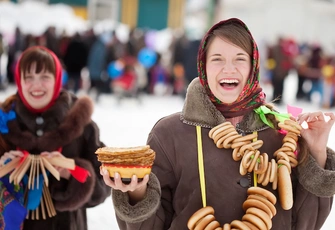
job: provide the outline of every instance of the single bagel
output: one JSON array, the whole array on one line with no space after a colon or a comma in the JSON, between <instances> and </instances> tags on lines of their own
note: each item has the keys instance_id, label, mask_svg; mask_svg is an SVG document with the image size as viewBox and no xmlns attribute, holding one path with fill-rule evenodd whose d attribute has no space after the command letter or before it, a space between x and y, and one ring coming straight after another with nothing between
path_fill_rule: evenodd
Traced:
<instances>
[{"instance_id":1,"label":"single bagel","mask_svg":"<svg viewBox=\"0 0 335 230\"><path fill-rule=\"evenodd\" d=\"M215 221L210 222L205 228L204 230L214 230L218 228L219 226L220 228L220 223L218 221L214 220Z\"/></svg>"},{"instance_id":2,"label":"single bagel","mask_svg":"<svg viewBox=\"0 0 335 230\"><path fill-rule=\"evenodd\" d=\"M239 135L241 134L235 134L233 135L226 138L228 139L224 140L223 144L222 144L224 148L228 149L231 148L231 147L233 140L241 136Z\"/></svg>"},{"instance_id":3,"label":"single bagel","mask_svg":"<svg viewBox=\"0 0 335 230\"><path fill-rule=\"evenodd\" d=\"M288 155L286 153L282 152L278 152L276 156L277 161L280 161L278 160L282 159L286 161L289 161Z\"/></svg>"},{"instance_id":4,"label":"single bagel","mask_svg":"<svg viewBox=\"0 0 335 230\"><path fill-rule=\"evenodd\" d=\"M291 174L291 166L289 162L290 161L282 160L278 160L277 164L279 165L277 166L284 165L285 165L289 171L289 174Z\"/></svg>"},{"instance_id":5,"label":"single bagel","mask_svg":"<svg viewBox=\"0 0 335 230\"><path fill-rule=\"evenodd\" d=\"M251 164L253 159L252 156L256 153L252 150L251 150L247 152L246 152L243 157L241 162L243 165L243 167L248 169L250 165Z\"/></svg>"},{"instance_id":6,"label":"single bagel","mask_svg":"<svg viewBox=\"0 0 335 230\"><path fill-rule=\"evenodd\" d=\"M235 139L232 144L231 147L233 149L239 148L245 145L247 145L251 143L250 141L243 141L245 142L235 141L238 139Z\"/></svg>"},{"instance_id":7,"label":"single bagel","mask_svg":"<svg viewBox=\"0 0 335 230\"><path fill-rule=\"evenodd\" d=\"M287 142L291 142L292 141L288 139L292 138L293 139L295 143L299 140L297 139L299 139L297 134L296 133L288 132L284 138L283 139L284 142L289 141Z\"/></svg>"},{"instance_id":8,"label":"single bagel","mask_svg":"<svg viewBox=\"0 0 335 230\"><path fill-rule=\"evenodd\" d=\"M234 228L235 228L243 230L251 230L246 224L239 220L233 220L230 224L231 227Z\"/></svg>"},{"instance_id":9,"label":"single bagel","mask_svg":"<svg viewBox=\"0 0 335 230\"><path fill-rule=\"evenodd\" d=\"M293 198L292 183L291 181L289 169L284 165L283 165L278 168L278 190L280 201L281 206L284 210L288 210L292 208L293 204Z\"/></svg>"},{"instance_id":10,"label":"single bagel","mask_svg":"<svg viewBox=\"0 0 335 230\"><path fill-rule=\"evenodd\" d=\"M195 226L194 230L204 230L205 227L210 223L215 220L215 218L213 214L209 214L205 216L198 221Z\"/></svg>"},{"instance_id":11,"label":"single bagel","mask_svg":"<svg viewBox=\"0 0 335 230\"><path fill-rule=\"evenodd\" d=\"M252 230L259 230L258 227L257 227L253 224L247 221L241 221L244 223Z\"/></svg>"},{"instance_id":12,"label":"single bagel","mask_svg":"<svg viewBox=\"0 0 335 230\"><path fill-rule=\"evenodd\" d=\"M237 133L232 132L230 133L229 133L226 135L218 139L217 142L213 141L215 142L217 147L220 148L226 148L226 149L230 148L231 147L227 147L227 148L225 147L224 143L227 139L232 137L233 135L233 139L235 139L237 135L238 136L240 135L236 132Z\"/></svg>"},{"instance_id":13,"label":"single bagel","mask_svg":"<svg viewBox=\"0 0 335 230\"><path fill-rule=\"evenodd\" d=\"M260 209L252 207L252 208L247 209L246 212L248 214L252 214L257 216L262 219L265 224L266 224L267 228L267 229L271 229L272 227L272 223L271 218L267 213Z\"/></svg>"},{"instance_id":14,"label":"single bagel","mask_svg":"<svg viewBox=\"0 0 335 230\"><path fill-rule=\"evenodd\" d=\"M251 163L248 168L248 172L252 172L253 171L257 161L258 161L260 153L260 151L256 150L252 160Z\"/></svg>"},{"instance_id":15,"label":"single bagel","mask_svg":"<svg viewBox=\"0 0 335 230\"><path fill-rule=\"evenodd\" d=\"M230 224L227 223L223 225L223 230L231 230L231 228Z\"/></svg>"},{"instance_id":16,"label":"single bagel","mask_svg":"<svg viewBox=\"0 0 335 230\"><path fill-rule=\"evenodd\" d=\"M298 160L296 158L289 156L289 158L290 164L292 168L296 167L298 164Z\"/></svg>"},{"instance_id":17,"label":"single bagel","mask_svg":"<svg viewBox=\"0 0 335 230\"><path fill-rule=\"evenodd\" d=\"M242 218L243 221L247 221L253 224L260 229L268 229L266 225L262 219L255 215L251 214L245 214Z\"/></svg>"},{"instance_id":18,"label":"single bagel","mask_svg":"<svg viewBox=\"0 0 335 230\"><path fill-rule=\"evenodd\" d=\"M277 200L276 196L269 191L263 188L259 187L250 187L247 192L248 195L255 194L261 195L268 199L271 203L275 205L276 204L276 200Z\"/></svg>"},{"instance_id":19,"label":"single bagel","mask_svg":"<svg viewBox=\"0 0 335 230\"><path fill-rule=\"evenodd\" d=\"M278 169L277 171L277 176L276 176L274 181L272 183L272 188L273 190L277 190L278 180Z\"/></svg>"},{"instance_id":20,"label":"single bagel","mask_svg":"<svg viewBox=\"0 0 335 230\"><path fill-rule=\"evenodd\" d=\"M222 227L218 227L213 230L223 230L223 228Z\"/></svg>"},{"instance_id":21,"label":"single bagel","mask_svg":"<svg viewBox=\"0 0 335 230\"><path fill-rule=\"evenodd\" d=\"M264 186L267 186L269 182L270 178L270 174L272 169L272 163L270 162L268 162L267 172L266 170L265 175L263 180L261 184Z\"/></svg>"},{"instance_id":22,"label":"single bagel","mask_svg":"<svg viewBox=\"0 0 335 230\"><path fill-rule=\"evenodd\" d=\"M276 152L272 155L275 157L277 156L278 152L285 152L292 151L291 148L290 148L286 146L284 147L282 147L275 151Z\"/></svg>"},{"instance_id":23,"label":"single bagel","mask_svg":"<svg viewBox=\"0 0 335 230\"><path fill-rule=\"evenodd\" d=\"M259 170L259 174L262 174L266 172L268 165L268 154L266 153L262 153L263 161L260 165L261 165L260 169Z\"/></svg>"},{"instance_id":24,"label":"single bagel","mask_svg":"<svg viewBox=\"0 0 335 230\"><path fill-rule=\"evenodd\" d=\"M258 208L264 211L269 214L273 213L272 212L270 208L264 203L261 201L257 199L250 198L248 199L243 203L242 207L245 212L248 208L254 207Z\"/></svg>"},{"instance_id":25,"label":"single bagel","mask_svg":"<svg viewBox=\"0 0 335 230\"><path fill-rule=\"evenodd\" d=\"M243 141L241 142L248 141L252 141L256 138L258 137L258 133L256 131L255 133L248 134L248 135L242 136L237 140L239 141Z\"/></svg>"},{"instance_id":26,"label":"single bagel","mask_svg":"<svg viewBox=\"0 0 335 230\"><path fill-rule=\"evenodd\" d=\"M262 148L263 142L262 140L258 140L251 143L251 144L254 149L259 149L261 146Z\"/></svg>"},{"instance_id":27,"label":"single bagel","mask_svg":"<svg viewBox=\"0 0 335 230\"><path fill-rule=\"evenodd\" d=\"M299 130L296 128L290 125L285 124L283 123L279 123L278 126L283 129L289 132L292 132L299 135L300 134L300 130Z\"/></svg>"},{"instance_id":28,"label":"single bagel","mask_svg":"<svg viewBox=\"0 0 335 230\"><path fill-rule=\"evenodd\" d=\"M196 224L199 220L207 215L211 215L210 214L214 215L214 210L211 206L208 206L204 207L195 212L189 219L187 225L189 229L194 229L194 228Z\"/></svg>"},{"instance_id":29,"label":"single bagel","mask_svg":"<svg viewBox=\"0 0 335 230\"><path fill-rule=\"evenodd\" d=\"M292 148L290 149L294 152L296 150L297 146L296 142L295 144L294 144L290 142L285 142L285 144L284 142L282 146L285 147L287 147Z\"/></svg>"},{"instance_id":30,"label":"single bagel","mask_svg":"<svg viewBox=\"0 0 335 230\"><path fill-rule=\"evenodd\" d=\"M277 164L275 160L276 159L271 159L271 169L270 173L269 182L273 183L272 182L276 179L274 178L277 177Z\"/></svg>"},{"instance_id":31,"label":"single bagel","mask_svg":"<svg viewBox=\"0 0 335 230\"><path fill-rule=\"evenodd\" d=\"M258 200L263 203L269 208L267 209L261 209L266 212L270 217L271 218L276 215L276 210L275 205L272 204L269 200L264 197L260 195L250 195L249 194L248 199L253 199Z\"/></svg>"},{"instance_id":32,"label":"single bagel","mask_svg":"<svg viewBox=\"0 0 335 230\"><path fill-rule=\"evenodd\" d=\"M284 124L292 126L300 131L302 130L302 126L295 121L288 119L284 121Z\"/></svg>"},{"instance_id":33,"label":"single bagel","mask_svg":"<svg viewBox=\"0 0 335 230\"><path fill-rule=\"evenodd\" d=\"M247 172L247 168L244 167L242 163L242 161L240 164L239 171L241 175L246 175L248 171Z\"/></svg>"},{"instance_id":34,"label":"single bagel","mask_svg":"<svg viewBox=\"0 0 335 230\"><path fill-rule=\"evenodd\" d=\"M254 173L256 174L260 174L264 172L263 170L265 169L264 164L265 166L264 162L264 158L263 155L260 155L258 160L257 160L256 164L254 168Z\"/></svg>"},{"instance_id":35,"label":"single bagel","mask_svg":"<svg viewBox=\"0 0 335 230\"><path fill-rule=\"evenodd\" d=\"M227 135L231 133L234 134L238 134L234 127L232 127L225 129L227 127L224 127L217 130L217 131L213 133L213 139L215 143L221 138L226 136Z\"/></svg>"},{"instance_id":36,"label":"single bagel","mask_svg":"<svg viewBox=\"0 0 335 230\"><path fill-rule=\"evenodd\" d=\"M212 138L214 132L218 129L225 126L230 126L228 125L232 126L232 124L231 123L227 121L228 122L224 122L212 128L209 133L209 137Z\"/></svg>"},{"instance_id":37,"label":"single bagel","mask_svg":"<svg viewBox=\"0 0 335 230\"><path fill-rule=\"evenodd\" d=\"M233 160L237 161L241 160L243 156L240 152L239 150L241 149L235 148L233 151L232 156Z\"/></svg>"}]
</instances>

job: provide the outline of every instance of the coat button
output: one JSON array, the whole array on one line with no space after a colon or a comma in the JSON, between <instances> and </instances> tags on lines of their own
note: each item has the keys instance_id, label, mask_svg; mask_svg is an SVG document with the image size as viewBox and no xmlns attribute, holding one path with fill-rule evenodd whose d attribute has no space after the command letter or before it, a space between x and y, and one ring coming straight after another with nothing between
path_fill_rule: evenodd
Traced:
<instances>
[{"instance_id":1,"label":"coat button","mask_svg":"<svg viewBox=\"0 0 335 230\"><path fill-rule=\"evenodd\" d=\"M246 178L241 178L239 182L240 185L245 188L248 187L249 187L249 180Z\"/></svg>"},{"instance_id":2,"label":"coat button","mask_svg":"<svg viewBox=\"0 0 335 230\"><path fill-rule=\"evenodd\" d=\"M36 132L37 136L42 136L44 132L42 131L44 130L37 130Z\"/></svg>"},{"instance_id":3,"label":"coat button","mask_svg":"<svg viewBox=\"0 0 335 230\"><path fill-rule=\"evenodd\" d=\"M36 120L36 124L40 125L44 123L44 119L41 117L37 117Z\"/></svg>"}]
</instances>

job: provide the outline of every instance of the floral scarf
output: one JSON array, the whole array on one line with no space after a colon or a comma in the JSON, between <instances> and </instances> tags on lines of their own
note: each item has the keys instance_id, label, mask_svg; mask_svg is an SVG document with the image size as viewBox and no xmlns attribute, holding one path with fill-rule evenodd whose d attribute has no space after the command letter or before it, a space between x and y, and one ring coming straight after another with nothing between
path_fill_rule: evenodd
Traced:
<instances>
[{"instance_id":1,"label":"floral scarf","mask_svg":"<svg viewBox=\"0 0 335 230\"><path fill-rule=\"evenodd\" d=\"M210 99L216 107L224 116L228 118L243 115L265 103L265 95L260 86L259 79L259 54L258 50L257 45L250 32L246 25L240 20L236 18L232 18L227 20L222 21L214 25L206 34L202 40L200 46L198 53L198 59L197 63L198 71L198 75L201 83L205 89ZM253 43L252 71L241 93L235 102L227 104L222 102L217 98L214 95L210 89L209 86L206 73L206 54L205 49L208 38L214 30L226 23L238 23L242 25L250 35Z\"/></svg>"}]
</instances>

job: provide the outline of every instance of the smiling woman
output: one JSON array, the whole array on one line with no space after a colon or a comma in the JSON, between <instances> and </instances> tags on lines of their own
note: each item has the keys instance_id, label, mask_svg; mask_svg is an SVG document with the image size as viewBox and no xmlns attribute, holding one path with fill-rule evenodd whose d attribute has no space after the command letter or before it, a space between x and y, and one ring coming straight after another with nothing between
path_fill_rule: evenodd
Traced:
<instances>
[{"instance_id":1,"label":"smiling woman","mask_svg":"<svg viewBox=\"0 0 335 230\"><path fill-rule=\"evenodd\" d=\"M259 81L259 54L257 45L246 25L236 17L215 23L201 40L198 52L198 77L189 84L182 111L159 119L149 133L147 144L155 151L156 157L149 177L138 183L135 176L130 184L124 184L119 177L112 180L107 172L101 171L106 184L113 188L112 193L113 203L119 228L123 230L142 229L222 229L320 229L329 214L335 187L335 152L326 146L330 130L335 120L334 113L324 113L331 118L326 122L321 112L299 115L295 118L277 111L267 102ZM306 121L309 128L303 130L300 125Z\"/></svg>"},{"instance_id":2,"label":"smiling woman","mask_svg":"<svg viewBox=\"0 0 335 230\"><path fill-rule=\"evenodd\" d=\"M104 184L102 178L98 177L100 164L97 160L95 150L104 146L99 137L99 129L96 124L91 118L93 111L93 103L89 97L78 98L73 94L61 88L62 76L62 67L59 60L53 52L43 46L33 46L24 51L19 58L15 74L15 80L17 87L17 93L9 97L1 104L0 117L2 129L0 131L0 138L3 142L0 147L0 161L5 164L0 166L0 191L5 190L8 195L16 198L17 208L11 208L0 205L0 215L14 217L16 225L10 229L19 229L18 224L23 230L36 229L87 229L86 216L86 208L95 206L103 202L109 193L109 189ZM26 191L27 195L18 194L13 191L13 182L15 186L15 190ZM65 161L74 162L73 167L69 168L65 165ZM10 225L10 219L5 218L5 225ZM18 210L23 213L23 218L17 215ZM13 165L17 174L9 170ZM21 162L18 167L13 164ZM0 222L0 230L4 226Z\"/></svg>"},{"instance_id":3,"label":"smiling woman","mask_svg":"<svg viewBox=\"0 0 335 230\"><path fill-rule=\"evenodd\" d=\"M59 72L60 64L58 61L54 61L53 57L50 53L43 49L38 52L34 49L28 49L25 54L21 59L17 68L16 81L18 86L19 92L23 96L24 102L28 106L35 110L45 109L52 105L54 101L58 96L60 91L60 86L61 72Z\"/></svg>"}]
</instances>

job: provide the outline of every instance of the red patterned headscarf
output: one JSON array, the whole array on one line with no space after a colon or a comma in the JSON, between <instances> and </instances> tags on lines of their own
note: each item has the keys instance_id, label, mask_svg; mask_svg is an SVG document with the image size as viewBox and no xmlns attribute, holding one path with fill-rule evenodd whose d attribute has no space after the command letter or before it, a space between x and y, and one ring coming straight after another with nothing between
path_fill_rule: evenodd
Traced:
<instances>
[{"instance_id":1,"label":"red patterned headscarf","mask_svg":"<svg viewBox=\"0 0 335 230\"><path fill-rule=\"evenodd\" d=\"M226 118L232 117L239 116L243 115L265 103L265 95L260 86L259 79L259 54L258 50L257 45L250 32L246 25L240 20L236 18L232 18L227 20L221 21L213 26L206 34L203 38L199 47L197 64L198 70L198 76L209 97L214 104L221 112ZM229 103L225 103L221 102L218 98L216 98L210 89L209 86L206 73L206 48L209 36L213 36L213 31L219 28L223 25L230 24L228 23L233 23L241 25L247 31L250 36L253 46L252 66L252 70L245 86L235 102Z\"/></svg>"},{"instance_id":2,"label":"red patterned headscarf","mask_svg":"<svg viewBox=\"0 0 335 230\"><path fill-rule=\"evenodd\" d=\"M58 97L60 93L62 85L62 67L60 62L57 56L50 50L45 47L41 46L34 46L25 50L21 55L16 66L15 73L15 82L17 86L18 90L18 93L23 103L31 112L36 113L41 113L45 111L53 105ZM21 60L27 52L32 50L42 50L50 54L53 59L55 67L55 84L54 89L53 96L51 100L48 105L47 104L44 108L38 109L34 109L27 101L24 97L23 92L22 94L21 75L20 66Z\"/></svg>"}]
</instances>

